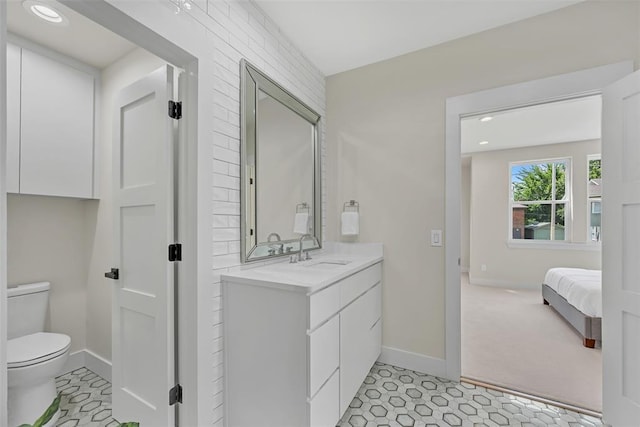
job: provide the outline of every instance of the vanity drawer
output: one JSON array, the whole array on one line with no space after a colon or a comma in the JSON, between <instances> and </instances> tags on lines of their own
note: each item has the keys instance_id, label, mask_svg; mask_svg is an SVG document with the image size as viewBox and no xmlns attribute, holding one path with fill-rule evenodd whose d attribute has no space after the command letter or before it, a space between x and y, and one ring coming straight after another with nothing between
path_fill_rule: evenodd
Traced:
<instances>
[{"instance_id":1,"label":"vanity drawer","mask_svg":"<svg viewBox=\"0 0 640 427\"><path fill-rule=\"evenodd\" d=\"M381 354L382 332L382 320L380 317L367 334L367 348L366 361L369 366L372 366Z\"/></svg>"},{"instance_id":2,"label":"vanity drawer","mask_svg":"<svg viewBox=\"0 0 640 427\"><path fill-rule=\"evenodd\" d=\"M340 307L340 287L337 285L332 285L310 296L309 307L309 329L313 329L317 325L339 311Z\"/></svg>"},{"instance_id":3,"label":"vanity drawer","mask_svg":"<svg viewBox=\"0 0 640 427\"><path fill-rule=\"evenodd\" d=\"M339 349L340 341L339 316L336 314L333 318L309 335L308 339L309 351L309 392L308 397L312 397L316 394L318 390L339 366L340 348Z\"/></svg>"},{"instance_id":4,"label":"vanity drawer","mask_svg":"<svg viewBox=\"0 0 640 427\"><path fill-rule=\"evenodd\" d=\"M380 355L381 351L382 337L382 328L381 303L382 297L381 293L382 289L382 285L378 284L363 296L363 299L367 298L368 300L367 305L369 309L366 315L369 330L365 333L366 339L364 346L367 354L363 355L367 365L369 366L373 365Z\"/></svg>"},{"instance_id":5,"label":"vanity drawer","mask_svg":"<svg viewBox=\"0 0 640 427\"><path fill-rule=\"evenodd\" d=\"M333 374L330 379L318 393L310 402L310 427L334 427L340 419L339 396L340 389L339 378L339 370L336 370Z\"/></svg>"},{"instance_id":6,"label":"vanity drawer","mask_svg":"<svg viewBox=\"0 0 640 427\"><path fill-rule=\"evenodd\" d=\"M380 282L375 286L362 297L367 299L367 305L368 309L366 314L366 318L368 323L371 327L381 318L382 300L382 286Z\"/></svg>"},{"instance_id":7,"label":"vanity drawer","mask_svg":"<svg viewBox=\"0 0 640 427\"><path fill-rule=\"evenodd\" d=\"M382 268L380 262L364 270L344 279L339 283L340 287L340 296L341 306L344 307L364 292L375 284L381 281Z\"/></svg>"}]
</instances>

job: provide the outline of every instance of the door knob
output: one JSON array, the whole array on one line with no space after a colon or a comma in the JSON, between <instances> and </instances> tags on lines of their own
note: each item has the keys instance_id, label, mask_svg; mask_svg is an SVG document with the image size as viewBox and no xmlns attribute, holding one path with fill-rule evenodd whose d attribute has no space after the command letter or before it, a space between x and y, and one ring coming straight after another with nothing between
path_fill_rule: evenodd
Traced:
<instances>
[{"instance_id":1,"label":"door knob","mask_svg":"<svg viewBox=\"0 0 640 427\"><path fill-rule=\"evenodd\" d=\"M118 280L119 278L119 269L117 268L111 268L110 272L105 273L104 276L107 278L114 280Z\"/></svg>"}]
</instances>

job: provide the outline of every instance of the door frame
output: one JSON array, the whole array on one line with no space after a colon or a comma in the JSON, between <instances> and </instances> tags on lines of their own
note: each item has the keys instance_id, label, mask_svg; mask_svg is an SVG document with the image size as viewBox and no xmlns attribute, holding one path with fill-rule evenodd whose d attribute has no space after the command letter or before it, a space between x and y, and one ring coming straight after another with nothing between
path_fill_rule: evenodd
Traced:
<instances>
[{"instance_id":1,"label":"door frame","mask_svg":"<svg viewBox=\"0 0 640 427\"><path fill-rule=\"evenodd\" d=\"M6 130L7 113L6 104L6 8L6 2L0 1L0 252L0 379L0 425L7 425L7 365L6 361L7 321L7 283L7 244L6 182L6 141L7 137Z\"/></svg>"},{"instance_id":2,"label":"door frame","mask_svg":"<svg viewBox=\"0 0 640 427\"><path fill-rule=\"evenodd\" d=\"M176 15L173 2L132 2L125 0L96 0L88 1L60 0L68 7L170 63L185 70L186 77L182 96L184 116L181 123L178 174L178 232L181 237L183 255L179 270L179 304L180 322L178 332L178 342L180 382L183 388L183 402L180 407L179 416L181 425L199 425L198 419L206 420L209 411L206 403L213 394L211 382L205 374L199 382L197 372L210 372L211 368L198 356L206 342L210 331L206 327L206 314L212 303L210 296L213 281L210 216L211 209L210 184L213 153L210 141L213 130L211 120L198 120L198 117L213 117L213 108L209 98L214 86L214 73L210 48L207 44L206 30L199 20L199 14L207 14L196 7ZM3 318L0 318L0 425L6 424L7 417L6 396L6 262L6 237L0 240L0 307ZM6 210L5 167L6 135L1 134L0 142L0 234L5 237L7 223ZM6 5L0 1L0 54L6 50ZM0 126L6 122L6 106L3 95L0 99ZM0 70L6 69L6 54L0 56ZM5 81L4 71L0 71L0 82Z\"/></svg>"},{"instance_id":3,"label":"door frame","mask_svg":"<svg viewBox=\"0 0 640 427\"><path fill-rule=\"evenodd\" d=\"M445 326L445 355L446 377L459 382L461 374L461 323L460 244L461 232L460 225L461 183L461 142L460 121L463 117L490 113L585 96L601 94L604 87L633 72L633 60L616 63L574 72L448 98L446 102L445 133Z\"/></svg>"}]
</instances>

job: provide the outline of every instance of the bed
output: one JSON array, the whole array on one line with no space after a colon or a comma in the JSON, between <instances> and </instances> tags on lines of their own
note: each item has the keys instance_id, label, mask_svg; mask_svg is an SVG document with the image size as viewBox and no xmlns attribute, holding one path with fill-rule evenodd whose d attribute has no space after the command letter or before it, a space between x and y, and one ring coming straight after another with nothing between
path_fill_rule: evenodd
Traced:
<instances>
[{"instance_id":1,"label":"bed","mask_svg":"<svg viewBox=\"0 0 640 427\"><path fill-rule=\"evenodd\" d=\"M583 343L585 347L594 348L596 343L601 344L601 324L602 310L601 271L576 268L552 268L547 271L542 287L543 302L553 308L583 336Z\"/></svg>"}]
</instances>

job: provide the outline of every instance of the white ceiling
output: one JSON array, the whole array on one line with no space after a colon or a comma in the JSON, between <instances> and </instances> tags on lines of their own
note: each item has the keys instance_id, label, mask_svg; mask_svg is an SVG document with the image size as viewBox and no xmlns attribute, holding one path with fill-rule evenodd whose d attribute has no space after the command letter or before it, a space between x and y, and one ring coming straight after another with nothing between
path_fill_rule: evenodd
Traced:
<instances>
[{"instance_id":1,"label":"white ceiling","mask_svg":"<svg viewBox=\"0 0 640 427\"><path fill-rule=\"evenodd\" d=\"M68 18L69 22L68 26L60 26L48 23L30 13L22 6L22 2L17 0L8 0L7 5L7 23L8 31L12 33L71 57L100 69L104 68L135 48L135 45L61 4L56 2L49 2Z\"/></svg>"},{"instance_id":2,"label":"white ceiling","mask_svg":"<svg viewBox=\"0 0 640 427\"><path fill-rule=\"evenodd\" d=\"M501 112L461 119L461 142L463 154L549 144L596 139L601 139L601 95L562 101L510 110ZM485 122L479 120L485 116L491 116L492 120ZM479 141L488 141L487 145L480 145Z\"/></svg>"},{"instance_id":3,"label":"white ceiling","mask_svg":"<svg viewBox=\"0 0 640 427\"><path fill-rule=\"evenodd\" d=\"M569 5L578 1L512 0L409 0L255 0L308 57L328 75L381 60L472 33ZM600 138L600 96L518 109L494 114L492 121L484 123L475 118L462 119L462 153L469 153L510 148ZM7 5L7 21L9 31L98 68L104 68L135 48L133 44L59 3L51 2L69 19L69 25L60 27L44 22L27 11L19 0L8 0ZM483 140L489 141L488 145L478 145Z\"/></svg>"},{"instance_id":4,"label":"white ceiling","mask_svg":"<svg viewBox=\"0 0 640 427\"><path fill-rule=\"evenodd\" d=\"M557 9L576 3L582 0L326 0L255 0L304 54L327 76L376 62ZM71 21L67 27L59 27L39 20L24 9L20 0L7 0L8 31L102 69L133 49L134 45L62 5L54 2Z\"/></svg>"},{"instance_id":5,"label":"white ceiling","mask_svg":"<svg viewBox=\"0 0 640 427\"><path fill-rule=\"evenodd\" d=\"M581 0L354 0L254 0L266 12L297 47L327 76L380 61L541 14L574 4Z\"/></svg>"}]
</instances>

